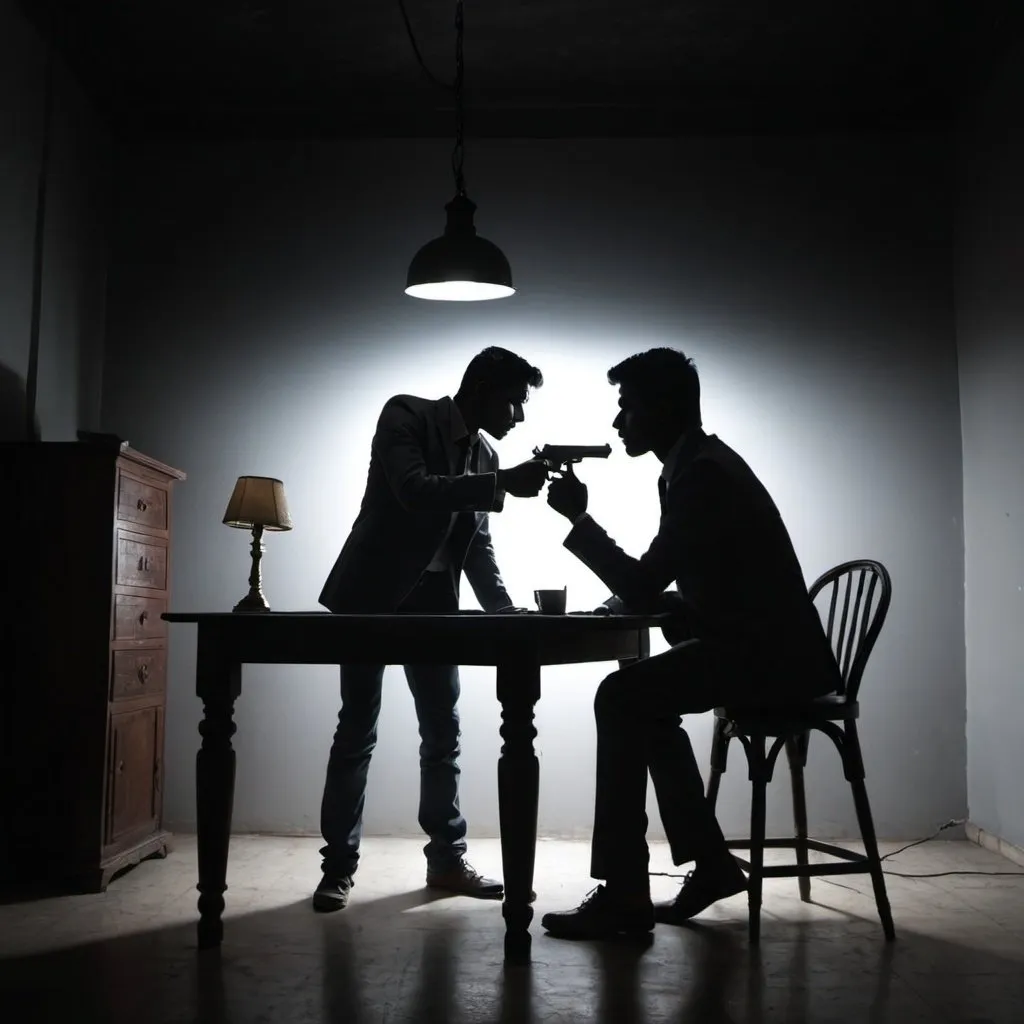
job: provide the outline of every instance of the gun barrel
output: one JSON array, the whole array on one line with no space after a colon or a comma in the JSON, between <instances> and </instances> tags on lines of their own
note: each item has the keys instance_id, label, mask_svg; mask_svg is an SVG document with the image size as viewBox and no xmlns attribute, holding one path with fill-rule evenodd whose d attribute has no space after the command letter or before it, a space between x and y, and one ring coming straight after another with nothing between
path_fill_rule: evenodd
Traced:
<instances>
[{"instance_id":1,"label":"gun barrel","mask_svg":"<svg viewBox=\"0 0 1024 1024\"><path fill-rule=\"evenodd\" d=\"M584 458L607 458L612 450L610 444L600 445L552 445L548 444L540 448L534 448L534 455L551 462L557 462L562 464L573 461L578 461Z\"/></svg>"}]
</instances>

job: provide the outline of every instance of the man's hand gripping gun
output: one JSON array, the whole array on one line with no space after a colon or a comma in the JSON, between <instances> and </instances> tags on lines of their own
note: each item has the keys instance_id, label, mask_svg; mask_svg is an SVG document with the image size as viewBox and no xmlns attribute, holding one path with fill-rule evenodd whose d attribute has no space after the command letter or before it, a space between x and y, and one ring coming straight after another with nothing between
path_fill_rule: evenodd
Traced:
<instances>
[{"instance_id":1,"label":"man's hand gripping gun","mask_svg":"<svg viewBox=\"0 0 1024 1024\"><path fill-rule=\"evenodd\" d=\"M611 444L599 445L553 445L547 444L542 447L534 447L533 454L536 458L544 461L552 472L558 471L565 472L571 464L578 463L585 458L607 458L611 452Z\"/></svg>"}]
</instances>

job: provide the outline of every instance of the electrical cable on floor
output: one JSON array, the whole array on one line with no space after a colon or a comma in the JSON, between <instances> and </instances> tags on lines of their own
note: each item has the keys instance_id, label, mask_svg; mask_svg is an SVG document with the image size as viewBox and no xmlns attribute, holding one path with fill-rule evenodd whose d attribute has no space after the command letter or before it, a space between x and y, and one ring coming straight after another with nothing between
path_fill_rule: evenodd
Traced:
<instances>
[{"instance_id":1,"label":"electrical cable on floor","mask_svg":"<svg viewBox=\"0 0 1024 1024\"><path fill-rule=\"evenodd\" d=\"M884 870L883 874L906 878L927 878L944 877L954 875L972 875L995 876L1024 877L1024 871L988 871L963 869L929 873L912 873ZM942 825L931 835L905 845L881 857L880 861L884 861L896 855L914 847L935 839L942 831L955 826L965 824L965 819L951 819Z\"/></svg>"},{"instance_id":2,"label":"electrical cable on floor","mask_svg":"<svg viewBox=\"0 0 1024 1024\"><path fill-rule=\"evenodd\" d=\"M964 869L925 873L916 873L902 872L884 869L883 873L891 876L905 878L935 878L939 877L967 875L1001 877L1024 877L1024 871L991 871ZM935 839L942 831L955 826L965 824L965 819L951 819L942 825L931 835L907 844L880 857L880 861L884 861L900 853ZM818 880L856 892L861 891L851 886L844 885L825 876L813 876Z\"/></svg>"},{"instance_id":3,"label":"electrical cable on floor","mask_svg":"<svg viewBox=\"0 0 1024 1024\"><path fill-rule=\"evenodd\" d=\"M894 871L886 869L883 874L905 878L932 878L954 876L1024 877L1024 871L990 871L962 869L928 873L913 873ZM965 819L950 819L936 830L933 834L907 844L880 857L880 861L884 861L905 851L935 839L942 831L955 826L965 824ZM858 889L832 880L828 876L818 875L812 877L818 880L859 893ZM649 872L649 876L658 876L686 880L692 872L683 874L664 872Z\"/></svg>"}]
</instances>

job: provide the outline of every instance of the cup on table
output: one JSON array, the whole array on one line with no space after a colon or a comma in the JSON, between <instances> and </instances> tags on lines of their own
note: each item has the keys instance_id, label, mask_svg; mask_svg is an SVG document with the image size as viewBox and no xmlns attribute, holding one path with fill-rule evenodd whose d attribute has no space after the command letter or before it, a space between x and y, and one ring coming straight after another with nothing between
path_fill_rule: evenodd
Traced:
<instances>
[{"instance_id":1,"label":"cup on table","mask_svg":"<svg viewBox=\"0 0 1024 1024\"><path fill-rule=\"evenodd\" d=\"M562 615L566 614L567 588L557 589L539 589L534 591L534 597L540 613L551 615Z\"/></svg>"}]
</instances>

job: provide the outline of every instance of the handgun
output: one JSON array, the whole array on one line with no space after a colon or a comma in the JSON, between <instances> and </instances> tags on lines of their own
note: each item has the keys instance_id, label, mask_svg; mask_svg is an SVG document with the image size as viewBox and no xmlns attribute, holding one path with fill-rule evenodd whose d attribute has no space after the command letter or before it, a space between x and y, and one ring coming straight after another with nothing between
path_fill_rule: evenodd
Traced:
<instances>
[{"instance_id":1,"label":"handgun","mask_svg":"<svg viewBox=\"0 0 1024 1024\"><path fill-rule=\"evenodd\" d=\"M546 462L552 471L564 468L571 463L579 463L585 458L607 458L611 452L611 444L599 445L555 445L547 444L542 447L534 447L533 452L535 457Z\"/></svg>"}]
</instances>

